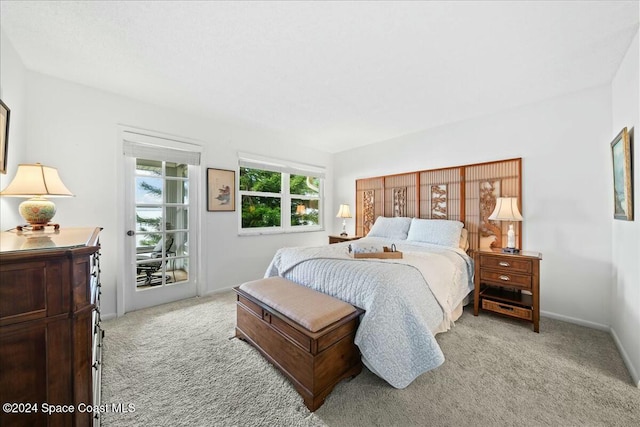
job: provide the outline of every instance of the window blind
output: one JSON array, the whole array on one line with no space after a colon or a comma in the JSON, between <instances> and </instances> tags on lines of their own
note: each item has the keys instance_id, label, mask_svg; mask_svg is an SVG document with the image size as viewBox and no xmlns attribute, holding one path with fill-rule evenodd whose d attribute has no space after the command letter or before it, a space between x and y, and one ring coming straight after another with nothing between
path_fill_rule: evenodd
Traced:
<instances>
[{"instance_id":1,"label":"window blind","mask_svg":"<svg viewBox=\"0 0 640 427\"><path fill-rule=\"evenodd\" d=\"M326 171L324 167L299 163L278 159L273 159L253 154L239 153L239 158L238 162L240 167L273 171L305 176L312 176L324 179Z\"/></svg>"},{"instance_id":2,"label":"window blind","mask_svg":"<svg viewBox=\"0 0 640 427\"><path fill-rule=\"evenodd\" d=\"M154 137L146 135L125 131L123 134L123 151L124 155L136 158L140 158L159 161L167 161L181 163L191 165L200 165L202 147L198 145L158 137Z\"/></svg>"}]
</instances>

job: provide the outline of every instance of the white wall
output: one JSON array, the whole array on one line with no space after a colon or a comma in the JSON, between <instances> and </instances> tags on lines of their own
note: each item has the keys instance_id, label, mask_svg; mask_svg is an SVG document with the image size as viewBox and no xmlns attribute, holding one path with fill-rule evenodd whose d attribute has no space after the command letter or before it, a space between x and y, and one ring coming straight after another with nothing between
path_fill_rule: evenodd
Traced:
<instances>
[{"instance_id":1,"label":"white wall","mask_svg":"<svg viewBox=\"0 0 640 427\"><path fill-rule=\"evenodd\" d=\"M334 155L334 204L355 201L355 179L360 178L518 157L523 157L523 249L542 252L541 275L541 309L544 314L607 330L610 323L611 247L611 171L609 142L611 137L611 99L609 86L602 86L500 113L426 131ZM355 231L351 221L350 234Z\"/></svg>"},{"instance_id":2,"label":"white wall","mask_svg":"<svg viewBox=\"0 0 640 427\"><path fill-rule=\"evenodd\" d=\"M20 114L27 123L28 133L18 141L25 147L24 162L40 162L57 168L63 181L76 197L56 200L58 211L54 220L63 226L101 226L103 288L102 313L107 317L116 314L116 278L123 251L121 244L125 231L118 228L118 205L123 192L117 185L119 151L118 124L161 132L201 141L205 148L201 168L211 167L236 170L238 150L298 161L327 167L325 216L331 228L333 207L331 203L332 174L329 154L310 149L304 149L272 131L179 113L170 109L151 105L37 73L25 72L19 58L6 49L4 37L1 55L3 88L7 94L17 90L26 82L26 97L20 101L27 109ZM267 236L237 237L238 217L236 213L208 213L203 202L201 209L202 264L205 293L234 286L245 281L262 277L276 249L285 246L320 244L327 242L326 232L284 234ZM9 218L18 206L3 203L2 210L2 228L7 229L16 226L16 218ZM18 71L15 76L4 74L6 62ZM10 152L12 162L16 161L15 152ZM203 197L205 187L202 181L201 192ZM10 179L15 172L14 167L10 172Z\"/></svg>"},{"instance_id":3,"label":"white wall","mask_svg":"<svg viewBox=\"0 0 640 427\"><path fill-rule=\"evenodd\" d=\"M638 151L636 143L635 158L636 222L612 221L612 186L609 142L621 127L638 127L638 39L637 35L612 85L595 88L497 114L427 131L334 155L300 148L284 137L268 130L184 114L28 71L2 31L0 57L0 97L12 108L8 175L0 175L1 189L13 178L18 163L38 161L59 168L61 177L77 197L56 200L59 210L55 220L66 226L103 226L103 313L108 316L116 312L116 271L122 251L117 209L122 191L115 184L118 173L117 124L123 124L200 140L206 146L202 167L237 169L236 152L240 150L327 166L325 222L328 231L339 232L341 221L334 217L339 203L355 204L355 179L366 177L517 157L523 157L523 247L544 253L541 268L541 307L544 314L604 329L610 325L637 382L640 365L640 299L638 263L639 255ZM237 237L237 216L232 213L206 213L202 205L202 242L206 291L221 289L261 276L277 247L326 243L326 232L267 236ZM18 199L0 198L0 228L9 229L21 221L17 213ZM354 233L354 220L347 220L349 233Z\"/></svg>"},{"instance_id":4,"label":"white wall","mask_svg":"<svg viewBox=\"0 0 640 427\"><path fill-rule=\"evenodd\" d=\"M7 174L0 174L0 189L4 189L13 179L19 163L25 163L26 153L26 94L25 75L26 71L16 51L6 37L4 31L0 30L0 98L10 109ZM24 221L18 213L18 206L22 199L0 197L0 231L12 228Z\"/></svg>"},{"instance_id":5,"label":"white wall","mask_svg":"<svg viewBox=\"0 0 640 427\"><path fill-rule=\"evenodd\" d=\"M640 46L638 32L635 37L621 64L612 84L612 109L613 125L610 136L612 140L623 127L634 128L634 155L633 159L634 173L634 221L612 220L612 249L613 271L612 303L611 307L612 319L611 326L613 334L635 382L640 388L640 200L640 147L637 142L640 131Z\"/></svg>"}]
</instances>

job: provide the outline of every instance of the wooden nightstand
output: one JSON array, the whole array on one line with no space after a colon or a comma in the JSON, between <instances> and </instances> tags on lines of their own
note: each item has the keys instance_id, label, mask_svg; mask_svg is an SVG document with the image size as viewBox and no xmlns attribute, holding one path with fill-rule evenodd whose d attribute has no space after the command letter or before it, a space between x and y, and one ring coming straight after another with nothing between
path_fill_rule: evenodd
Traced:
<instances>
[{"instance_id":1,"label":"wooden nightstand","mask_svg":"<svg viewBox=\"0 0 640 427\"><path fill-rule=\"evenodd\" d=\"M478 315L481 309L532 322L535 333L539 331L539 264L542 257L540 253L523 251L518 254L509 254L503 253L499 250L476 250L474 254L475 269L474 286L474 316Z\"/></svg>"},{"instance_id":2,"label":"wooden nightstand","mask_svg":"<svg viewBox=\"0 0 640 427\"><path fill-rule=\"evenodd\" d=\"M329 235L329 244L331 244L350 241L357 240L361 238L361 236L349 236L333 235Z\"/></svg>"}]
</instances>

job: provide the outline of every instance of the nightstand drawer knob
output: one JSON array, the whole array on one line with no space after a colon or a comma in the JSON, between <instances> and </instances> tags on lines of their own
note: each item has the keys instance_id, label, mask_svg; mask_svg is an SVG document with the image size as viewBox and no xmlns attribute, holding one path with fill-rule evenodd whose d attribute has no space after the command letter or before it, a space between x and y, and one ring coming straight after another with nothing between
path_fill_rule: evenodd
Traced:
<instances>
[{"instance_id":1,"label":"nightstand drawer knob","mask_svg":"<svg viewBox=\"0 0 640 427\"><path fill-rule=\"evenodd\" d=\"M505 267L509 267L510 265L510 263L503 261L499 262L499 265Z\"/></svg>"},{"instance_id":2,"label":"nightstand drawer knob","mask_svg":"<svg viewBox=\"0 0 640 427\"><path fill-rule=\"evenodd\" d=\"M499 278L504 281L509 281L510 279L510 277L505 275L500 275Z\"/></svg>"}]
</instances>

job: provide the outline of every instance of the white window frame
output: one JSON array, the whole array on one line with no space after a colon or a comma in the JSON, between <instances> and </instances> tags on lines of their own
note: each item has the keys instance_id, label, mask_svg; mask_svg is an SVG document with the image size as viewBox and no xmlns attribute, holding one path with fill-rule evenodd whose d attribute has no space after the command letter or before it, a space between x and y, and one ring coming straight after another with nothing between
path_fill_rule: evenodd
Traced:
<instances>
[{"instance_id":1,"label":"white window frame","mask_svg":"<svg viewBox=\"0 0 640 427\"><path fill-rule=\"evenodd\" d=\"M324 231L324 217L323 213L324 203L324 191L325 169L319 166L309 165L278 159L269 158L252 154L239 153L239 161L237 174L238 202L238 234L242 236L253 235L311 232ZM242 228L242 200L243 196L253 196L279 198L280 202L281 222L279 227L264 227ZM274 193L240 190L240 168L248 168L281 173L281 193ZM292 199L313 200L318 200L318 225L291 225L291 207ZM290 175L300 175L317 177L319 181L318 197L304 195L290 194Z\"/></svg>"}]
</instances>

